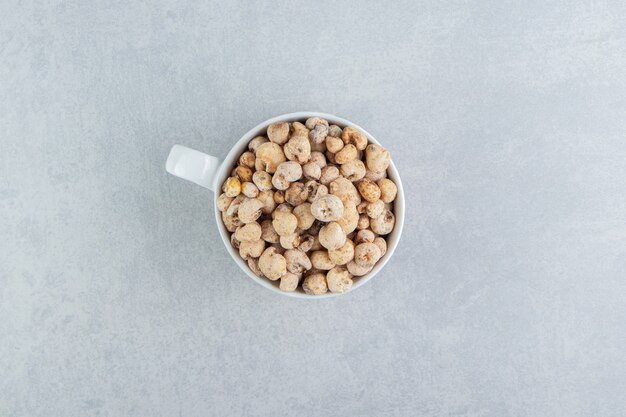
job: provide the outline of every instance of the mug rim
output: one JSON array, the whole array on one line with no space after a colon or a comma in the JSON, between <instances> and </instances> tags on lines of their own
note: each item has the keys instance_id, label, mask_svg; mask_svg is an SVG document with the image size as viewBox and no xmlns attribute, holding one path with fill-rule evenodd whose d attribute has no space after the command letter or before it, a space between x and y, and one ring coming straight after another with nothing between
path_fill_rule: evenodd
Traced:
<instances>
[{"instance_id":1,"label":"mug rim","mask_svg":"<svg viewBox=\"0 0 626 417\"><path fill-rule=\"evenodd\" d=\"M255 282L265 288L288 297L304 299L324 299L349 294L364 285L380 272L392 256L399 242L403 230L405 209L403 188L399 173L392 158L388 170L389 178L393 180L397 187L397 195L394 204L394 210L395 222L394 229L386 238L388 248L382 259L378 261L371 271L360 277L355 277L355 281L351 289L344 293L333 293L329 292L319 295L311 295L298 291L288 292L282 291L273 283L280 280L270 281L253 273L248 266L246 261L240 257L239 252L231 245L230 236L221 218L221 213L217 206L217 198L220 193L221 185L243 151L242 146L245 142L245 149L251 139L257 136L271 124L278 122L303 120L313 117L320 117L326 119L332 124L354 127L367 136L369 142L382 146L374 136L360 126L348 120L328 113L309 111L299 111L275 116L260 123L248 131L233 145L221 164L216 175L215 192L213 202L215 218L221 238L229 254L244 273Z\"/></svg>"}]
</instances>

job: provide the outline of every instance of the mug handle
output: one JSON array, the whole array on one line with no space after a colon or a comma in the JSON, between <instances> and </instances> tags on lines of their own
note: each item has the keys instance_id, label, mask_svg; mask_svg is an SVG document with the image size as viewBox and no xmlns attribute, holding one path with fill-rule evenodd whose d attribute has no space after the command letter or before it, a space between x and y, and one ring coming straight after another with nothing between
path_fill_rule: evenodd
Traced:
<instances>
[{"instance_id":1,"label":"mug handle","mask_svg":"<svg viewBox=\"0 0 626 417\"><path fill-rule=\"evenodd\" d=\"M166 171L173 175L187 180L209 189L215 192L216 190L217 173L222 162L221 160L215 157L181 145L173 145L166 162Z\"/></svg>"}]
</instances>

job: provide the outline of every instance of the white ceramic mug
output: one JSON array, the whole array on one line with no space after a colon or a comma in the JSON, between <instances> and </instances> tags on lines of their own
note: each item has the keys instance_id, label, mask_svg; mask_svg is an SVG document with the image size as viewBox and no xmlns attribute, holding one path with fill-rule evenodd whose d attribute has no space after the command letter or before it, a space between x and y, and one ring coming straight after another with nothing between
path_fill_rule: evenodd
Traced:
<instances>
[{"instance_id":1,"label":"white ceramic mug","mask_svg":"<svg viewBox=\"0 0 626 417\"><path fill-rule=\"evenodd\" d=\"M226 157L222 160L216 157L179 145L174 145L171 150L166 163L166 170L173 175L188 180L211 190L219 194L221 185L226 179L236 165L240 155L247 150L247 146L250 140L259 135L264 135L268 126L273 123L299 121L303 122L310 117L321 117L341 127L352 126L364 133L368 138L370 142L382 146L373 136L359 126L351 122L333 115L315 112L296 112L275 117L265 121L253 128L238 140ZM392 256L399 242L403 227L405 208L404 194L400 177L392 159L388 172L389 178L394 181L398 189L397 196L394 205L395 225L394 229L387 237L387 252L368 274L361 277L356 277L352 288L348 293L360 287L380 272ZM272 281L254 274L230 243L230 235L223 223L216 202L218 198L214 198L214 208L215 220L225 247L238 266L254 281L266 288L284 295L300 298L326 298L342 294L328 293L321 295L308 295L299 288L294 292L283 292L278 288L279 281Z\"/></svg>"}]
</instances>

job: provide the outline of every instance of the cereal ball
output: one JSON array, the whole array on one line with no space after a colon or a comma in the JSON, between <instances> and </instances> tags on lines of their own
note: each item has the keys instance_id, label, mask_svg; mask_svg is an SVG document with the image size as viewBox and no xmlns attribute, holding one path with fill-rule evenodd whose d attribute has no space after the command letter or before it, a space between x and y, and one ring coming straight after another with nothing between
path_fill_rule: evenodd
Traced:
<instances>
[{"instance_id":1,"label":"cereal ball","mask_svg":"<svg viewBox=\"0 0 626 417\"><path fill-rule=\"evenodd\" d=\"M335 155L335 163L340 164L344 164L357 158L357 150L355 146L351 144L346 145L339 151Z\"/></svg>"},{"instance_id":2,"label":"cereal ball","mask_svg":"<svg viewBox=\"0 0 626 417\"><path fill-rule=\"evenodd\" d=\"M328 127L325 125L321 124L317 124L309 133L309 139L310 139L312 143L319 144L323 142L327 136L328 132Z\"/></svg>"},{"instance_id":3,"label":"cereal ball","mask_svg":"<svg viewBox=\"0 0 626 417\"><path fill-rule=\"evenodd\" d=\"M303 164L309 161L311 154L311 146L309 141L306 137L302 136L295 136L290 139L284 146L284 152L287 158L291 161L296 161L301 164Z\"/></svg>"},{"instance_id":4,"label":"cereal ball","mask_svg":"<svg viewBox=\"0 0 626 417\"><path fill-rule=\"evenodd\" d=\"M245 260L252 258L258 258L262 254L265 247L265 241L260 239L255 241L243 241L240 243L239 252L240 256Z\"/></svg>"},{"instance_id":5,"label":"cereal ball","mask_svg":"<svg viewBox=\"0 0 626 417\"><path fill-rule=\"evenodd\" d=\"M272 224L272 220L264 220L261 224L261 238L265 241L269 243L279 243L280 237L276 232Z\"/></svg>"},{"instance_id":6,"label":"cereal ball","mask_svg":"<svg viewBox=\"0 0 626 417\"><path fill-rule=\"evenodd\" d=\"M285 252L284 256L286 260L287 270L292 273L297 274L301 274L305 271L311 269L312 265L312 262L306 254L300 250L296 249L292 249Z\"/></svg>"},{"instance_id":7,"label":"cereal ball","mask_svg":"<svg viewBox=\"0 0 626 417\"><path fill-rule=\"evenodd\" d=\"M319 143L320 144L316 143L310 142L311 146L311 151L314 152L320 152L324 153L326 150L326 145L324 140L323 142Z\"/></svg>"},{"instance_id":8,"label":"cereal ball","mask_svg":"<svg viewBox=\"0 0 626 417\"><path fill-rule=\"evenodd\" d=\"M388 151L380 146L373 144L369 144L365 151L367 168L372 171L379 172L386 171L390 163L390 156Z\"/></svg>"},{"instance_id":9,"label":"cereal ball","mask_svg":"<svg viewBox=\"0 0 626 417\"><path fill-rule=\"evenodd\" d=\"M241 183L239 179L234 177L229 177L223 184L222 190L227 197L235 197L239 195L241 191Z\"/></svg>"},{"instance_id":10,"label":"cereal ball","mask_svg":"<svg viewBox=\"0 0 626 417\"><path fill-rule=\"evenodd\" d=\"M296 216L297 220L297 227L302 230L306 230L310 228L315 220L315 218L311 211L311 203L302 203L294 208L292 213Z\"/></svg>"},{"instance_id":11,"label":"cereal ball","mask_svg":"<svg viewBox=\"0 0 626 417\"><path fill-rule=\"evenodd\" d=\"M288 236L294 233L297 226L297 220L296 216L291 213L282 211L274 211L274 218L272 224L276 232L281 236Z\"/></svg>"},{"instance_id":12,"label":"cereal ball","mask_svg":"<svg viewBox=\"0 0 626 417\"><path fill-rule=\"evenodd\" d=\"M274 200L274 192L270 190L271 191L266 191L260 192L256 199L260 200L263 204L263 207L261 208L262 214L268 215L272 213L276 206L276 202Z\"/></svg>"},{"instance_id":13,"label":"cereal ball","mask_svg":"<svg viewBox=\"0 0 626 417\"><path fill-rule=\"evenodd\" d=\"M318 295L326 293L328 290L325 274L321 273L317 273L306 276L303 282L302 287L305 293L311 295Z\"/></svg>"},{"instance_id":14,"label":"cereal ball","mask_svg":"<svg viewBox=\"0 0 626 417\"><path fill-rule=\"evenodd\" d=\"M319 250L325 249L324 248L319 241L319 239L318 234L314 236L314 240L312 245L310 249L310 250L314 251Z\"/></svg>"},{"instance_id":15,"label":"cereal ball","mask_svg":"<svg viewBox=\"0 0 626 417\"><path fill-rule=\"evenodd\" d=\"M337 196L345 204L351 203L357 206L361 203L361 197L354 184L345 178L341 177L330 183L329 190L330 194Z\"/></svg>"},{"instance_id":16,"label":"cereal ball","mask_svg":"<svg viewBox=\"0 0 626 417\"><path fill-rule=\"evenodd\" d=\"M240 156L239 161L239 165L245 166L251 169L255 168L255 160L256 158L253 152L247 151Z\"/></svg>"},{"instance_id":17,"label":"cereal ball","mask_svg":"<svg viewBox=\"0 0 626 417\"><path fill-rule=\"evenodd\" d=\"M333 293L339 293L343 294L351 289L353 284L352 275L343 267L334 267L328 272L326 276L328 289Z\"/></svg>"},{"instance_id":18,"label":"cereal ball","mask_svg":"<svg viewBox=\"0 0 626 417\"><path fill-rule=\"evenodd\" d=\"M274 281L287 273L286 264L286 260L283 255L277 253L276 247L269 247L263 251L259 259L258 265L262 273L269 279Z\"/></svg>"},{"instance_id":19,"label":"cereal ball","mask_svg":"<svg viewBox=\"0 0 626 417\"><path fill-rule=\"evenodd\" d=\"M336 166L332 165L327 165L321 169L320 183L324 185L328 185L329 184L340 176L340 172L338 168Z\"/></svg>"},{"instance_id":20,"label":"cereal ball","mask_svg":"<svg viewBox=\"0 0 626 417\"><path fill-rule=\"evenodd\" d=\"M385 255L387 250L387 244L385 239L381 237L376 237L373 242L379 248L381 253L381 257Z\"/></svg>"},{"instance_id":21,"label":"cereal ball","mask_svg":"<svg viewBox=\"0 0 626 417\"><path fill-rule=\"evenodd\" d=\"M333 195L326 195L319 198L312 203L311 208L311 212L315 218L321 221L328 222L339 220L343 216L344 207L340 199Z\"/></svg>"},{"instance_id":22,"label":"cereal ball","mask_svg":"<svg viewBox=\"0 0 626 417\"><path fill-rule=\"evenodd\" d=\"M283 248L288 249L294 249L298 247L300 243L300 236L295 232L291 234L286 236L280 236L279 241L280 244Z\"/></svg>"},{"instance_id":23,"label":"cereal ball","mask_svg":"<svg viewBox=\"0 0 626 417\"><path fill-rule=\"evenodd\" d=\"M370 226L373 232L381 235L385 235L389 234L393 230L395 223L395 217L393 213L389 210L385 210L382 215L377 218L370 220Z\"/></svg>"},{"instance_id":24,"label":"cereal ball","mask_svg":"<svg viewBox=\"0 0 626 417\"><path fill-rule=\"evenodd\" d=\"M377 184L381 191L381 195L380 199L385 203L390 203L395 200L397 193L397 187L394 182L386 178L378 180Z\"/></svg>"},{"instance_id":25,"label":"cereal ball","mask_svg":"<svg viewBox=\"0 0 626 417\"><path fill-rule=\"evenodd\" d=\"M255 167L257 171L265 171L271 174L275 172L278 166L287 160L281 146L272 142L267 142L259 146L256 153Z\"/></svg>"},{"instance_id":26,"label":"cereal ball","mask_svg":"<svg viewBox=\"0 0 626 417\"><path fill-rule=\"evenodd\" d=\"M247 197L252 198L256 198L259 194L259 189L251 182L243 182L241 186L241 192Z\"/></svg>"},{"instance_id":27,"label":"cereal ball","mask_svg":"<svg viewBox=\"0 0 626 417\"><path fill-rule=\"evenodd\" d=\"M370 203L366 201L362 201L361 203L357 205L357 210L359 214L366 214L367 205Z\"/></svg>"},{"instance_id":28,"label":"cereal ball","mask_svg":"<svg viewBox=\"0 0 626 417\"><path fill-rule=\"evenodd\" d=\"M284 190L278 190L273 193L274 202L277 204L281 204L285 202Z\"/></svg>"},{"instance_id":29,"label":"cereal ball","mask_svg":"<svg viewBox=\"0 0 626 417\"><path fill-rule=\"evenodd\" d=\"M238 213L239 208L241 204L246 198L243 194L239 194L238 196L234 198L229 206L226 211L226 214L230 216Z\"/></svg>"},{"instance_id":30,"label":"cereal ball","mask_svg":"<svg viewBox=\"0 0 626 417\"><path fill-rule=\"evenodd\" d=\"M351 261L354 257L354 251L355 245L351 240L347 239L344 245L338 249L328 251L329 258L332 263L336 265L344 265Z\"/></svg>"},{"instance_id":31,"label":"cereal ball","mask_svg":"<svg viewBox=\"0 0 626 417\"><path fill-rule=\"evenodd\" d=\"M274 123L267 127L267 135L270 141L276 143L280 145L284 144L288 139L290 127L289 129L289 123L285 122L280 122L278 123Z\"/></svg>"},{"instance_id":32,"label":"cereal ball","mask_svg":"<svg viewBox=\"0 0 626 417\"><path fill-rule=\"evenodd\" d=\"M352 182L357 181L365 177L366 171L365 165L360 159L356 159L341 165L340 169L340 173L347 179Z\"/></svg>"},{"instance_id":33,"label":"cereal ball","mask_svg":"<svg viewBox=\"0 0 626 417\"><path fill-rule=\"evenodd\" d=\"M291 132L291 137L300 136L308 137L309 131L309 129L303 124L299 122L293 122L291 126L292 134Z\"/></svg>"},{"instance_id":34,"label":"cereal ball","mask_svg":"<svg viewBox=\"0 0 626 417\"><path fill-rule=\"evenodd\" d=\"M241 242L248 241L257 241L261 238L262 230L261 226L257 222L253 222L244 225L238 228L234 234L237 240Z\"/></svg>"},{"instance_id":35,"label":"cereal ball","mask_svg":"<svg viewBox=\"0 0 626 417\"><path fill-rule=\"evenodd\" d=\"M343 141L339 138L337 137L327 136L325 140L327 150L332 153L336 153L340 151L344 146L344 145Z\"/></svg>"},{"instance_id":36,"label":"cereal ball","mask_svg":"<svg viewBox=\"0 0 626 417\"><path fill-rule=\"evenodd\" d=\"M321 251L316 251L312 252L311 257L311 262L313 267L320 270L330 270L336 265L330 260L329 256L328 251L324 251L320 250Z\"/></svg>"},{"instance_id":37,"label":"cereal ball","mask_svg":"<svg viewBox=\"0 0 626 417\"><path fill-rule=\"evenodd\" d=\"M285 201L294 206L298 206L302 204L307 201L308 195L308 190L303 183L299 182L295 182L290 184L289 188L285 192Z\"/></svg>"},{"instance_id":38,"label":"cereal ball","mask_svg":"<svg viewBox=\"0 0 626 417\"><path fill-rule=\"evenodd\" d=\"M279 289L285 292L292 292L296 290L300 279L298 275L288 272L280 278Z\"/></svg>"},{"instance_id":39,"label":"cereal ball","mask_svg":"<svg viewBox=\"0 0 626 417\"><path fill-rule=\"evenodd\" d=\"M286 212L291 213L293 209L293 207L288 203L283 203L279 205L278 205L275 210L272 214L272 218L274 218L276 213L279 212Z\"/></svg>"},{"instance_id":40,"label":"cereal ball","mask_svg":"<svg viewBox=\"0 0 626 417\"><path fill-rule=\"evenodd\" d=\"M287 161L289 162L284 162L279 165L278 166L272 178L272 183L275 188L279 190L286 190L289 186L290 182L296 181L300 179L302 175L302 168L299 163L291 161Z\"/></svg>"},{"instance_id":41,"label":"cereal ball","mask_svg":"<svg viewBox=\"0 0 626 417\"><path fill-rule=\"evenodd\" d=\"M240 241L236 239L235 233L232 233L230 236L230 242L232 246L236 249L239 249L240 245ZM238 227L237 231L239 229Z\"/></svg>"},{"instance_id":42,"label":"cereal ball","mask_svg":"<svg viewBox=\"0 0 626 417\"><path fill-rule=\"evenodd\" d=\"M349 272L354 276L360 276L358 277L365 275L371 271L373 267L365 267L358 265L354 260L349 262L346 266Z\"/></svg>"},{"instance_id":43,"label":"cereal ball","mask_svg":"<svg viewBox=\"0 0 626 417\"><path fill-rule=\"evenodd\" d=\"M369 179L375 182L379 181L379 180L387 177L387 171L377 172L368 169L366 172L365 178Z\"/></svg>"},{"instance_id":44,"label":"cereal ball","mask_svg":"<svg viewBox=\"0 0 626 417\"><path fill-rule=\"evenodd\" d=\"M342 135L342 128L336 125L330 125L329 128L328 133L329 131L328 135L331 136L340 138Z\"/></svg>"},{"instance_id":45,"label":"cereal ball","mask_svg":"<svg viewBox=\"0 0 626 417\"><path fill-rule=\"evenodd\" d=\"M261 192L268 191L272 189L272 176L268 173L264 171L256 171L251 178L253 182Z\"/></svg>"},{"instance_id":46,"label":"cereal ball","mask_svg":"<svg viewBox=\"0 0 626 417\"><path fill-rule=\"evenodd\" d=\"M239 219L239 218L237 214L228 214L227 211L223 212L222 213L222 220L226 228L229 232L235 232L236 229L244 223Z\"/></svg>"},{"instance_id":47,"label":"cereal ball","mask_svg":"<svg viewBox=\"0 0 626 417\"><path fill-rule=\"evenodd\" d=\"M323 153L319 151L314 151L311 153L311 157L309 161L309 162L317 164L320 168L320 169L324 168L327 164L326 158L325 157Z\"/></svg>"},{"instance_id":48,"label":"cereal ball","mask_svg":"<svg viewBox=\"0 0 626 417\"><path fill-rule=\"evenodd\" d=\"M381 199L377 201L372 203L367 204L365 213L366 213L368 217L372 218L376 218L380 216L383 212L385 210L385 206Z\"/></svg>"},{"instance_id":49,"label":"cereal ball","mask_svg":"<svg viewBox=\"0 0 626 417\"><path fill-rule=\"evenodd\" d=\"M325 248L329 250L335 250L341 248L345 243L346 239L346 235L338 223L334 222L331 222L326 225L322 227L320 231L318 236L320 244Z\"/></svg>"},{"instance_id":50,"label":"cereal ball","mask_svg":"<svg viewBox=\"0 0 626 417\"><path fill-rule=\"evenodd\" d=\"M256 258L249 258L247 261L248 266L256 276L262 277L263 275L258 265L258 259Z\"/></svg>"},{"instance_id":51,"label":"cereal ball","mask_svg":"<svg viewBox=\"0 0 626 417\"><path fill-rule=\"evenodd\" d=\"M321 175L321 170L320 166L316 163L312 162L309 162L302 166L304 176L308 179L313 180L319 180L319 179Z\"/></svg>"},{"instance_id":52,"label":"cereal ball","mask_svg":"<svg viewBox=\"0 0 626 417\"><path fill-rule=\"evenodd\" d=\"M328 195L328 189L326 186L319 183L315 181L310 181L305 184L308 191L308 196L307 201L312 203L319 198Z\"/></svg>"},{"instance_id":53,"label":"cereal ball","mask_svg":"<svg viewBox=\"0 0 626 417\"><path fill-rule=\"evenodd\" d=\"M261 241L262 245L258 240L252 241L244 241L242 242L237 240L234 233L231 236L231 243L233 247L239 250L239 255L245 260L252 258L258 257L262 252L265 246L265 242Z\"/></svg>"},{"instance_id":54,"label":"cereal ball","mask_svg":"<svg viewBox=\"0 0 626 417\"><path fill-rule=\"evenodd\" d=\"M327 150L325 153L325 155L327 159L330 164L336 164L335 157L336 154L331 152Z\"/></svg>"},{"instance_id":55,"label":"cereal ball","mask_svg":"<svg viewBox=\"0 0 626 417\"><path fill-rule=\"evenodd\" d=\"M351 144L355 146L359 150L365 150L368 144L368 140L366 136L362 133L352 127L347 127L343 130L341 138L345 144Z\"/></svg>"},{"instance_id":56,"label":"cereal ball","mask_svg":"<svg viewBox=\"0 0 626 417\"><path fill-rule=\"evenodd\" d=\"M248 182L252 181L252 179L253 171L249 168L245 166L242 165L235 168L235 176L242 182Z\"/></svg>"},{"instance_id":57,"label":"cereal ball","mask_svg":"<svg viewBox=\"0 0 626 417\"><path fill-rule=\"evenodd\" d=\"M375 202L379 200L381 192L377 184L371 180L365 178L357 183L357 188L360 194L363 198L369 202Z\"/></svg>"},{"instance_id":58,"label":"cereal ball","mask_svg":"<svg viewBox=\"0 0 626 417\"><path fill-rule=\"evenodd\" d=\"M326 141L325 141L321 143L315 143L311 142L311 152L320 152L323 154L327 153L326 152Z\"/></svg>"},{"instance_id":59,"label":"cereal ball","mask_svg":"<svg viewBox=\"0 0 626 417\"><path fill-rule=\"evenodd\" d=\"M257 136L249 142L248 147L248 148L251 152L256 153L257 149L263 144L269 142L269 140L265 137L261 136Z\"/></svg>"},{"instance_id":60,"label":"cereal ball","mask_svg":"<svg viewBox=\"0 0 626 417\"><path fill-rule=\"evenodd\" d=\"M346 202L344 205L344 211L342 217L336 221L347 235L348 234L354 231L358 225L359 215L356 209L356 206L351 202Z\"/></svg>"},{"instance_id":61,"label":"cereal ball","mask_svg":"<svg viewBox=\"0 0 626 417\"><path fill-rule=\"evenodd\" d=\"M244 223L250 223L256 221L261 215L261 210L264 205L262 201L252 198L246 198L241 204L238 210L238 215L240 220Z\"/></svg>"},{"instance_id":62,"label":"cereal ball","mask_svg":"<svg viewBox=\"0 0 626 417\"><path fill-rule=\"evenodd\" d=\"M364 229L366 230L361 230L357 233L355 241L356 244L367 243L365 242L370 242L370 243L374 241L376 237L376 235L370 230Z\"/></svg>"},{"instance_id":63,"label":"cereal ball","mask_svg":"<svg viewBox=\"0 0 626 417\"><path fill-rule=\"evenodd\" d=\"M220 212L226 211L230 205L233 200L233 198L228 196L224 193L218 197L217 202L217 207Z\"/></svg>"},{"instance_id":64,"label":"cereal ball","mask_svg":"<svg viewBox=\"0 0 626 417\"><path fill-rule=\"evenodd\" d=\"M308 234L307 234L300 236L300 244L298 245L298 249L305 253L311 250L314 244L315 239L312 235Z\"/></svg>"},{"instance_id":65,"label":"cereal ball","mask_svg":"<svg viewBox=\"0 0 626 417\"><path fill-rule=\"evenodd\" d=\"M373 267L380 258L382 256L379 247L373 243L369 242L359 244L355 247L354 262L363 267Z\"/></svg>"},{"instance_id":66,"label":"cereal ball","mask_svg":"<svg viewBox=\"0 0 626 417\"><path fill-rule=\"evenodd\" d=\"M357 225L357 229L360 230L368 229L370 226L370 221L369 217L365 214L360 214L359 217Z\"/></svg>"},{"instance_id":67,"label":"cereal ball","mask_svg":"<svg viewBox=\"0 0 626 417\"><path fill-rule=\"evenodd\" d=\"M316 125L323 125L328 128L330 126L329 125L328 121L322 118L317 117L314 117L307 119L305 123L306 128L310 129L314 129Z\"/></svg>"}]
</instances>

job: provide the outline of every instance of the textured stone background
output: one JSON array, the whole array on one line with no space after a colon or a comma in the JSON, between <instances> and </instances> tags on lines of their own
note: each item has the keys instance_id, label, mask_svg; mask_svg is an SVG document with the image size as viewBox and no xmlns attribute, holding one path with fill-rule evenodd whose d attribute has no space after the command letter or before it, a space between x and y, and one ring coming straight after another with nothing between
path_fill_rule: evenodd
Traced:
<instances>
[{"instance_id":1,"label":"textured stone background","mask_svg":"<svg viewBox=\"0 0 626 417\"><path fill-rule=\"evenodd\" d=\"M625 416L626 410L626 7L624 1L409 1L384 4L378 1L205 2L193 5L175 1L1 1L0 10L0 416L283 416ZM401 246L384 271L368 285L343 298L310 303L267 292L244 276L227 256L208 208L212 198L206 190L165 174L164 161L173 142L222 156L246 130L270 116L298 110L324 110L360 123L389 147L403 176L410 209Z\"/></svg>"}]
</instances>

